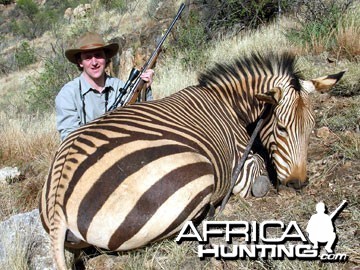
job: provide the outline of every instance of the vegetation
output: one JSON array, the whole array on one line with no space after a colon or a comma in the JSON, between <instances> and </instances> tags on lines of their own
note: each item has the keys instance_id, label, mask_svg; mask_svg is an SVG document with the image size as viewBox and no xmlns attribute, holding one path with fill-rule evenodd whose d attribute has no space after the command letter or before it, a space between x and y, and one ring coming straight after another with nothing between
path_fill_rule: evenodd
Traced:
<instances>
[{"instance_id":1,"label":"vegetation","mask_svg":"<svg viewBox=\"0 0 360 270\"><path fill-rule=\"evenodd\" d=\"M52 11L39 8L38 4L31 0L18 0L17 3L16 14L17 16L12 19L11 24L11 28L12 32L22 37L26 38L33 39L42 35L45 31L50 29L55 19L54 17L55 13Z\"/></svg>"},{"instance_id":2,"label":"vegetation","mask_svg":"<svg viewBox=\"0 0 360 270\"><path fill-rule=\"evenodd\" d=\"M16 49L15 56L15 60L17 65L19 69L21 69L27 66L36 62L36 57L33 49L32 49L27 41L23 41L20 45L19 48Z\"/></svg>"},{"instance_id":3,"label":"vegetation","mask_svg":"<svg viewBox=\"0 0 360 270\"><path fill-rule=\"evenodd\" d=\"M341 1L331 0L329 1L305 1L301 6L301 12L297 16L297 27L289 30L287 34L288 38L294 42L301 44L307 53L311 53L318 54L324 51L328 51L333 57L337 57L342 56L350 58L358 56L359 43L356 37L359 33L358 22L358 6L352 5L354 1L352 0ZM342 16L347 13L347 16ZM353 34L356 36L351 36Z\"/></svg>"},{"instance_id":4,"label":"vegetation","mask_svg":"<svg viewBox=\"0 0 360 270\"><path fill-rule=\"evenodd\" d=\"M176 43L169 45L167 49L171 52L171 57L176 58L180 54L183 56L181 60L181 65L190 68L195 62L197 67L204 66L206 60L203 49L205 49L208 38L206 34L205 28L201 25L200 20L199 14L195 11L191 11L186 21L181 24L181 26L177 27L175 31L177 38Z\"/></svg>"},{"instance_id":5,"label":"vegetation","mask_svg":"<svg viewBox=\"0 0 360 270\"><path fill-rule=\"evenodd\" d=\"M63 86L65 82L69 81L77 75L79 74L77 67L69 62L62 53L64 45L58 42L51 45L54 52L53 57L45 57L43 60L43 69L37 75L30 79L31 85L26 92L26 102L30 111L32 112L41 111L51 111L54 107L54 102L55 96L59 90Z\"/></svg>"},{"instance_id":6,"label":"vegetation","mask_svg":"<svg viewBox=\"0 0 360 270\"><path fill-rule=\"evenodd\" d=\"M100 2L106 9L107 10L116 10L125 11L127 9L128 3L126 3L130 1L122 0L101 0Z\"/></svg>"},{"instance_id":7,"label":"vegetation","mask_svg":"<svg viewBox=\"0 0 360 270\"><path fill-rule=\"evenodd\" d=\"M14 0L0 0L0 4L4 5L8 5L14 2Z\"/></svg>"},{"instance_id":8,"label":"vegetation","mask_svg":"<svg viewBox=\"0 0 360 270\"><path fill-rule=\"evenodd\" d=\"M205 24L205 28L210 32L213 32L226 30L228 31L236 26L240 30L243 28L255 28L276 19L284 9L286 12L290 11L292 5L290 1L267 0L255 1L248 0L244 1L237 0L223 1L201 1L194 1L203 8L205 9L202 16Z\"/></svg>"},{"instance_id":9,"label":"vegetation","mask_svg":"<svg viewBox=\"0 0 360 270\"><path fill-rule=\"evenodd\" d=\"M323 200L330 209L335 209L342 199L348 199L349 205L336 223L339 237L338 250L349 255L349 261L344 264L331 264L313 262L284 260L230 261L223 262L210 259L201 262L196 256L196 245L189 243L178 245L171 240L166 240L133 252L125 253L113 260L113 255L105 253L98 258L86 258L87 269L96 269L101 257L119 264L113 268L130 269L304 269L350 269L359 265L358 249L359 221L359 204L360 138L359 131L360 115L359 104L360 92L359 39L360 33L359 4L355 1L345 0L291 1L235 1L206 1L196 0L178 23L159 58L154 85L155 98L161 98L196 82L197 73L217 62L224 62L253 51L289 50L299 55L299 65L305 77L310 78L347 69L344 79L329 93L313 95L316 118L316 131L324 127L327 131L326 135L312 134L309 155L309 169L310 185L300 193L284 189L278 195L274 189L263 199L252 198L245 200L233 196L219 220L249 220L280 219L285 222L295 220L304 225L314 211L316 202ZM34 0L21 0L11 10L11 1L1 1L8 9L0 19L0 84L0 168L6 166L19 166L23 176L10 185L0 186L0 221L14 214L29 210L37 207L39 193L52 158L60 142L55 126L54 98L62 85L77 75L79 71L64 58L64 51L81 32L91 30L103 33L107 39L123 36L127 38L123 49L135 51L139 47L148 47L165 27L177 8L177 1L148 0L144 1L117 0L71 1L48 0L41 6ZM64 19L64 11L69 7L74 8L90 1L93 7L84 17ZM26 265L27 249L18 251L19 263ZM144 41L139 39L151 32Z\"/></svg>"},{"instance_id":10,"label":"vegetation","mask_svg":"<svg viewBox=\"0 0 360 270\"><path fill-rule=\"evenodd\" d=\"M241 25L241 29L246 29L250 31L261 26L275 18L279 18L279 13L287 11L290 17L293 11L288 1L280 1L266 0L258 2L254 1L238 1L234 0L225 2L213 1L207 3L199 0L194 2L195 8L191 10L186 20L181 21L174 31L175 40L166 46L171 58L177 58L181 55L180 65L187 69L202 69L206 67L208 58L205 53L219 39L219 35L224 32L234 34L239 33L233 30ZM14 35L30 38L35 38L48 30L52 31L56 41L63 40L62 44L52 43L52 54L43 58L44 68L32 82L32 86L28 89L27 94L28 107L32 110L53 110L53 103L44 101L52 101L63 83L78 73L66 60L63 55L66 45L81 33L91 30L96 30L100 24L98 16L86 16L74 22L68 26L69 32L65 35L58 33L58 25L64 20L58 15L63 13L66 7L74 7L76 2L81 5L82 1L66 1L56 6L57 0L46 1L46 6L40 7L32 0L22 0L17 3L15 11L24 19L20 21L14 21L11 28ZM297 25L283 30L290 43L299 44L298 50L302 50L306 53L317 54L328 52L330 56L336 59L342 56L352 60L357 60L360 46L358 37L360 33L358 14L359 7L352 5L353 0L341 1L327 1L309 1L299 2L303 10L297 17ZM23 68L35 61L36 55L25 40L15 54L15 67ZM95 3L95 7L105 12L112 10L120 10L124 12L130 8L130 2L124 1L101 1ZM153 10L159 1L152 0L149 5ZM56 7L54 11L57 15L50 14L49 7ZM349 12L347 17L341 17L345 12ZM48 18L45 24L42 18ZM0 61L0 65L5 65L4 61ZM52 79L57 72L56 80ZM254 17L249 14L256 14Z\"/></svg>"}]
</instances>

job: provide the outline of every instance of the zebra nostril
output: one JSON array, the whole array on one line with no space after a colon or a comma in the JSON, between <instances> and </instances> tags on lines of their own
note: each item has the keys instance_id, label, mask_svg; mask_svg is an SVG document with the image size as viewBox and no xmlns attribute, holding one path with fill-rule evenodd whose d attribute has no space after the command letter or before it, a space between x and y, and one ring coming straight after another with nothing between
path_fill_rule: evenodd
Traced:
<instances>
[{"instance_id":1,"label":"zebra nostril","mask_svg":"<svg viewBox=\"0 0 360 270\"><path fill-rule=\"evenodd\" d=\"M302 183L297 179L293 179L289 180L286 184L286 186L290 187L297 190L301 188L302 187Z\"/></svg>"}]
</instances>

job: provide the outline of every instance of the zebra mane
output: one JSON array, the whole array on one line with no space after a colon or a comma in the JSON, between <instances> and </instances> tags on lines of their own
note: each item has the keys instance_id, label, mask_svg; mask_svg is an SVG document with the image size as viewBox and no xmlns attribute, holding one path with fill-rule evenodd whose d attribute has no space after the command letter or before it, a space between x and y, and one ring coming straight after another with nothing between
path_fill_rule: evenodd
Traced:
<instances>
[{"instance_id":1,"label":"zebra mane","mask_svg":"<svg viewBox=\"0 0 360 270\"><path fill-rule=\"evenodd\" d=\"M302 77L301 73L296 67L296 56L288 52L278 53L271 52L264 55L258 52L250 54L250 56L238 58L232 64L225 64L217 63L213 68L209 69L204 72L199 74L198 79L199 86L211 86L212 84L216 84L220 81L226 80L230 78L235 78L239 80L242 78L247 78L251 74L259 74L259 70L263 70L267 75L281 76L285 75L290 76L292 85L299 92L301 88L300 80Z\"/></svg>"}]
</instances>

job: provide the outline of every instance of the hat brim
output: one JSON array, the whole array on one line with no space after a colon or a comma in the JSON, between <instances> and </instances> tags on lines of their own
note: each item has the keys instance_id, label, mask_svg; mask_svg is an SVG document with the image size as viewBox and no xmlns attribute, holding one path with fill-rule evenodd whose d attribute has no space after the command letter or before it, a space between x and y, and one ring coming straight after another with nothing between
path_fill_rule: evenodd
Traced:
<instances>
[{"instance_id":1,"label":"hat brim","mask_svg":"<svg viewBox=\"0 0 360 270\"><path fill-rule=\"evenodd\" d=\"M115 56L119 49L119 45L116 43L112 43L104 46L96 46L90 47L86 49L69 49L65 51L65 55L67 59L71 62L75 64L78 64L78 58L77 54L81 53L82 52L86 52L100 49L104 49L104 50L106 54L107 58L111 58L114 56Z\"/></svg>"}]
</instances>

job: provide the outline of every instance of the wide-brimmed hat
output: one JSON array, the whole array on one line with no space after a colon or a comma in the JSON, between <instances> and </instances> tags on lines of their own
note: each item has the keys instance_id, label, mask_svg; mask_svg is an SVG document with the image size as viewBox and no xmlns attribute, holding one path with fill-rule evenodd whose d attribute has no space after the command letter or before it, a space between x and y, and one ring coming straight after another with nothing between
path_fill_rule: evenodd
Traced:
<instances>
[{"instance_id":1,"label":"wide-brimmed hat","mask_svg":"<svg viewBox=\"0 0 360 270\"><path fill-rule=\"evenodd\" d=\"M65 55L68 60L73 63L76 64L78 59L77 54L83 52L99 49L104 49L107 57L110 58L114 56L118 51L120 46L116 43L114 43L106 44L103 39L98 33L88 32L82 36L75 42L74 47L76 48L72 48L65 51Z\"/></svg>"}]
</instances>

